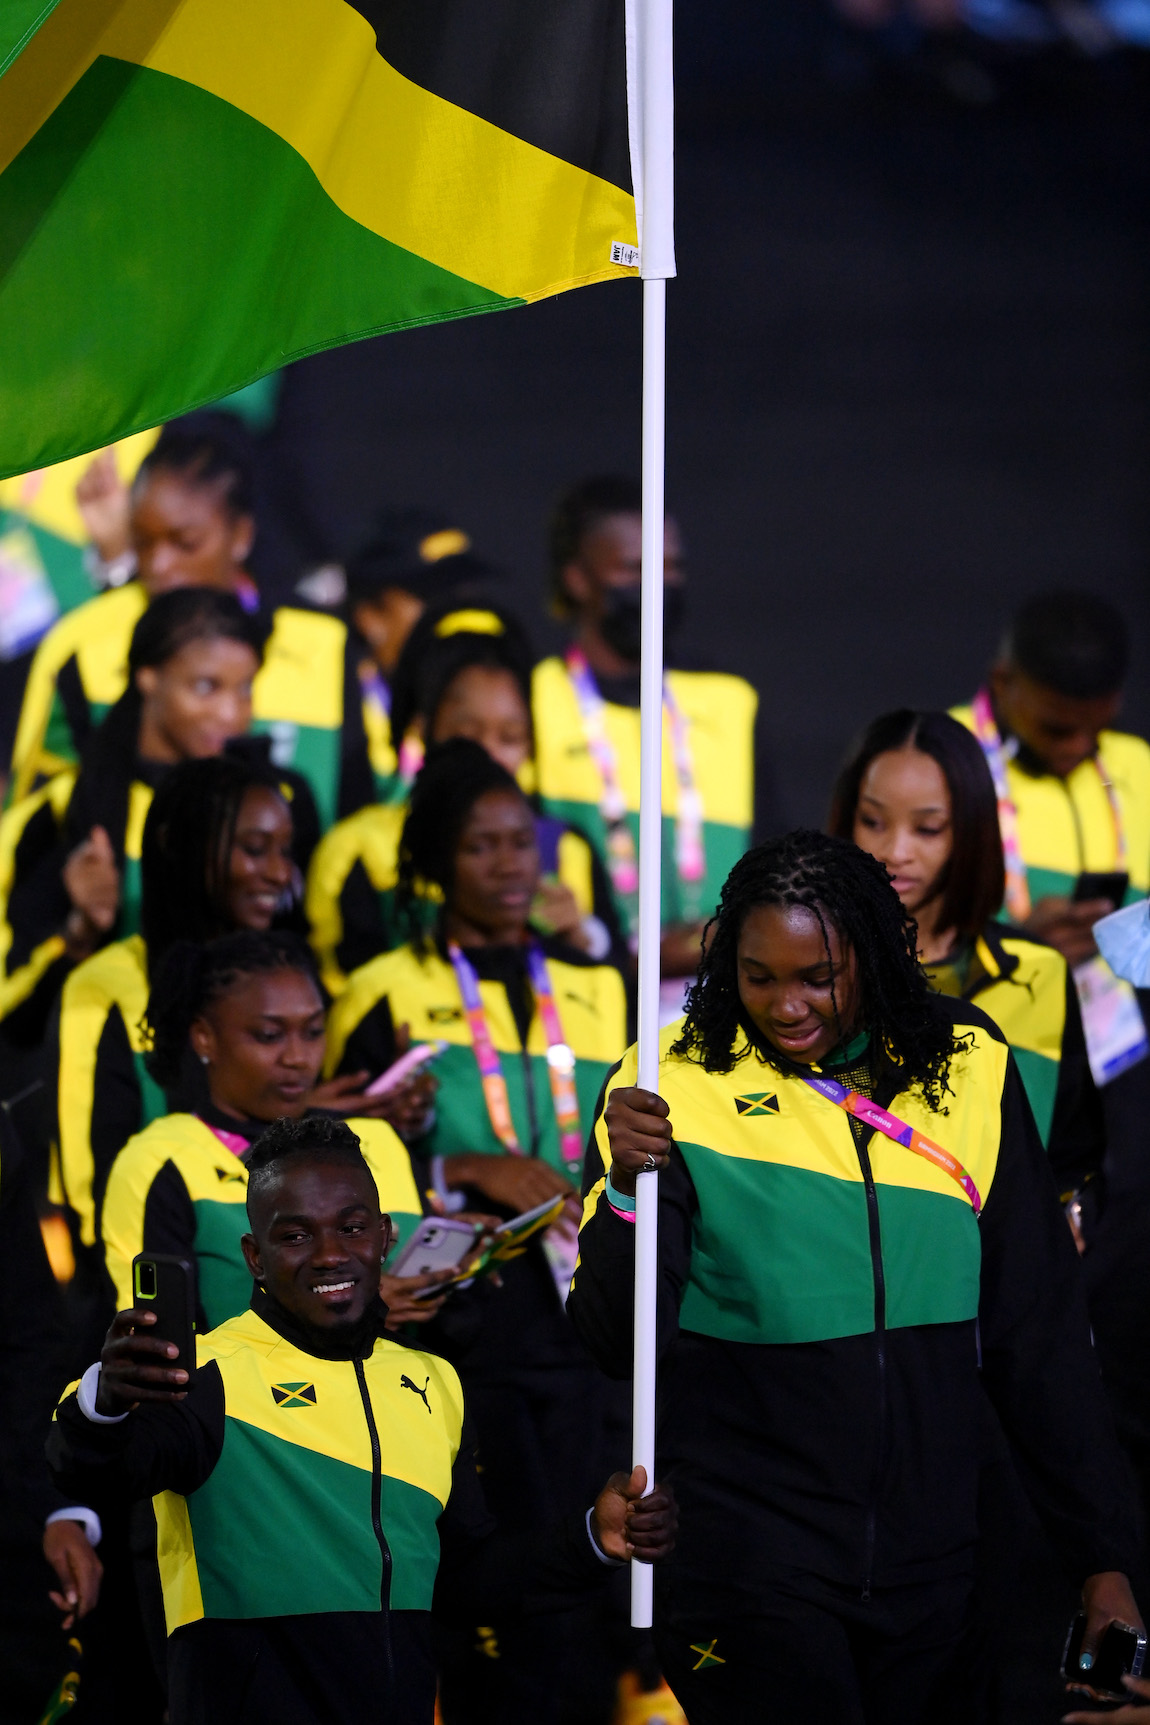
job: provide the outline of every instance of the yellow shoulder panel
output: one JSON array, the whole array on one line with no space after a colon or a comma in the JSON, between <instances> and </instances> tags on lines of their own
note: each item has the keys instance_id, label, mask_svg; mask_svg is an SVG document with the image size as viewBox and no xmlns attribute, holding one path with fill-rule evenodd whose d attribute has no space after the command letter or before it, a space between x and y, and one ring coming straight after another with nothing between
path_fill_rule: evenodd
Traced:
<instances>
[{"instance_id":1,"label":"yellow shoulder panel","mask_svg":"<svg viewBox=\"0 0 1150 1725\"><path fill-rule=\"evenodd\" d=\"M560 882L572 892L581 913L585 917L592 914L594 907L594 894L591 845L582 834L567 830L559 839L557 872Z\"/></svg>"},{"instance_id":2,"label":"yellow shoulder panel","mask_svg":"<svg viewBox=\"0 0 1150 1725\"><path fill-rule=\"evenodd\" d=\"M285 721L320 729L339 729L343 719L343 685L346 626L335 617L283 606L275 611L272 632L266 647L264 661L253 685L253 717L263 721Z\"/></svg>"},{"instance_id":3,"label":"yellow shoulder panel","mask_svg":"<svg viewBox=\"0 0 1150 1725\"><path fill-rule=\"evenodd\" d=\"M81 1238L86 1245L95 1244L95 1220L92 1190L91 1122L98 1044L112 1006L119 1006L133 1051L141 1053L143 1045L139 1025L147 1002L148 988L144 943L140 936L133 936L101 950L75 968L65 982L61 998L59 1041L58 1115L60 1170L67 1201L79 1218Z\"/></svg>"},{"instance_id":4,"label":"yellow shoulder panel","mask_svg":"<svg viewBox=\"0 0 1150 1725\"><path fill-rule=\"evenodd\" d=\"M353 1117L348 1119L347 1124L358 1137L378 1190L381 1209L386 1213L392 1211L413 1215L421 1214L422 1205L415 1182L408 1150L393 1128L383 1120Z\"/></svg>"},{"instance_id":5,"label":"yellow shoulder panel","mask_svg":"<svg viewBox=\"0 0 1150 1725\"><path fill-rule=\"evenodd\" d=\"M979 990L974 1003L992 1017L1012 1046L1032 1051L1056 1062L1060 1060L1065 1021L1067 990L1067 964L1056 950L1012 933L1001 938L1004 951L1019 961L1011 976L1000 979Z\"/></svg>"},{"instance_id":6,"label":"yellow shoulder panel","mask_svg":"<svg viewBox=\"0 0 1150 1725\"><path fill-rule=\"evenodd\" d=\"M169 1160L176 1166L192 1202L208 1199L215 1203L244 1203L248 1179L243 1163L223 1146L206 1125L191 1114L181 1113L159 1118L129 1140L113 1162L100 1215L106 1267L116 1289L118 1311L133 1304L131 1272L133 1257L143 1249L144 1218L148 1197L157 1174Z\"/></svg>"},{"instance_id":7,"label":"yellow shoulder panel","mask_svg":"<svg viewBox=\"0 0 1150 1725\"><path fill-rule=\"evenodd\" d=\"M407 945L373 959L352 973L344 990L332 1007L328 1023L328 1041L325 1073L333 1073L354 1030L380 1000L389 998L394 1024L409 1023L412 1042L440 1039L466 1045L470 1039L452 967L432 949L423 957ZM504 989L498 988L498 997L484 993L484 1004L494 1015L490 1024L496 1047L518 1046L518 1040L501 1042L500 999L506 1019L512 1023Z\"/></svg>"},{"instance_id":8,"label":"yellow shoulder panel","mask_svg":"<svg viewBox=\"0 0 1150 1725\"><path fill-rule=\"evenodd\" d=\"M591 1059L613 1064L624 1052L626 1034L626 1002L623 981L618 971L610 965L576 966L548 958L547 966L565 1039L578 1059ZM536 1012L529 1030L528 1051L533 1054L546 1055L547 1041L540 1015Z\"/></svg>"}]
</instances>

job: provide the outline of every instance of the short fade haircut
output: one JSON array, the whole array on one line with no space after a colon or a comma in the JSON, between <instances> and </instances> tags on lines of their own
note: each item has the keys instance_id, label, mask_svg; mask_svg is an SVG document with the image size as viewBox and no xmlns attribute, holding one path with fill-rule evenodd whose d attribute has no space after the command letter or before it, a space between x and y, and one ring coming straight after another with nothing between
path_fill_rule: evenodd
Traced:
<instances>
[{"instance_id":1,"label":"short fade haircut","mask_svg":"<svg viewBox=\"0 0 1150 1725\"><path fill-rule=\"evenodd\" d=\"M584 479L567 491L559 500L552 515L549 531L549 551L552 611L563 619L572 615L572 605L563 585L563 571L571 563L577 560L587 536L598 528L604 520L616 515L642 515L642 492L640 482L630 477L617 475L600 475Z\"/></svg>"},{"instance_id":2,"label":"short fade haircut","mask_svg":"<svg viewBox=\"0 0 1150 1725\"><path fill-rule=\"evenodd\" d=\"M1130 657L1129 635L1125 620L1115 606L1094 594L1078 591L1057 591L1034 596L1022 605L1006 632L1000 652L1000 661L1017 667L1036 682L1064 696L1079 699L1094 699L1118 693L1127 676Z\"/></svg>"},{"instance_id":3,"label":"short fade haircut","mask_svg":"<svg viewBox=\"0 0 1150 1725\"><path fill-rule=\"evenodd\" d=\"M286 1165L293 1162L329 1163L359 1170L366 1174L378 1199L378 1190L357 1136L344 1120L319 1115L298 1119L278 1119L253 1144L246 1161L248 1177L247 1208L251 1220L253 1199L269 1186Z\"/></svg>"}]
</instances>

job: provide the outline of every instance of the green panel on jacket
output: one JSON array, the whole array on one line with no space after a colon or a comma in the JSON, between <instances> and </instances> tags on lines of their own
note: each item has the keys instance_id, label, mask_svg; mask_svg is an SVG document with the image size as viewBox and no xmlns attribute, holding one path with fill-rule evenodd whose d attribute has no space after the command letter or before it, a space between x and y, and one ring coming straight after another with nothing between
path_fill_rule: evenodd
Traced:
<instances>
[{"instance_id":1,"label":"green panel on jacket","mask_svg":"<svg viewBox=\"0 0 1150 1725\"><path fill-rule=\"evenodd\" d=\"M187 1499L205 1617L230 1619L348 1611L379 1612L384 1564L372 1527L371 1473L310 1448L296 1446L229 1416L221 1458L207 1484ZM385 1475L382 1480L381 1518L392 1557L391 1605L396 1609L430 1610L439 1553L437 1519L442 1507L429 1493ZM283 1515L270 1523L266 1515L268 1479L275 1478L283 1507ZM314 1411L302 1397L294 1415L305 1421Z\"/></svg>"},{"instance_id":2,"label":"green panel on jacket","mask_svg":"<svg viewBox=\"0 0 1150 1725\"><path fill-rule=\"evenodd\" d=\"M1053 1116L1059 1077L1059 1064L1038 1053L1012 1044L1012 1051L1044 1146L1048 1143Z\"/></svg>"},{"instance_id":3,"label":"green panel on jacket","mask_svg":"<svg viewBox=\"0 0 1150 1725\"><path fill-rule=\"evenodd\" d=\"M438 1079L435 1125L424 1146L431 1155L476 1154L503 1154L506 1150L491 1126L475 1054L470 1045L450 1044L433 1068ZM562 1174L568 1173L562 1154L545 1055L500 1054L514 1126L521 1145L528 1146L532 1138L525 1065L530 1064L536 1126L539 1138L538 1157ZM575 1079L580 1115L582 1143L592 1122L599 1093L611 1063L585 1058L576 1060Z\"/></svg>"},{"instance_id":4,"label":"green panel on jacket","mask_svg":"<svg viewBox=\"0 0 1150 1725\"><path fill-rule=\"evenodd\" d=\"M195 1216L195 1247L199 1297L210 1330L245 1310L251 1301L253 1281L243 1256L240 1241L249 1230L246 1207L243 1203L222 1203L198 1198L193 1205Z\"/></svg>"},{"instance_id":5,"label":"green panel on jacket","mask_svg":"<svg viewBox=\"0 0 1150 1725\"><path fill-rule=\"evenodd\" d=\"M795 1166L718 1154L699 1145L679 1141L699 1199L692 1246L691 1276L681 1307L682 1328L732 1341L775 1344L810 1342L868 1333L875 1323L875 1294L865 1188L860 1180L846 1180ZM977 1306L980 1253L977 1226L967 1202L914 1187L878 1187L888 1327L960 1321L974 1316Z\"/></svg>"}]
</instances>

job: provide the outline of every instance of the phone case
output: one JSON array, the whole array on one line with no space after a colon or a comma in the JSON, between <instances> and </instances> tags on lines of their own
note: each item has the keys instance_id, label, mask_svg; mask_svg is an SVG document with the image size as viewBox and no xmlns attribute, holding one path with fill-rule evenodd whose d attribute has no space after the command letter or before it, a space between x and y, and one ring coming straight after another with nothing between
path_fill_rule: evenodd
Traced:
<instances>
[{"instance_id":1,"label":"phone case","mask_svg":"<svg viewBox=\"0 0 1150 1725\"><path fill-rule=\"evenodd\" d=\"M476 1239L475 1229L471 1224L455 1221L450 1218L428 1217L421 1221L411 1239L400 1250L394 1262L385 1266L387 1275L412 1276L432 1271L457 1268L467 1257Z\"/></svg>"},{"instance_id":2,"label":"phone case","mask_svg":"<svg viewBox=\"0 0 1150 1725\"><path fill-rule=\"evenodd\" d=\"M137 1309L154 1312L157 1320L149 1332L165 1341L175 1343L179 1349L179 1357L170 1363L193 1373L196 1367L194 1324L196 1297L196 1269L190 1261L173 1255L142 1253L133 1260L133 1287L134 1303Z\"/></svg>"}]
</instances>

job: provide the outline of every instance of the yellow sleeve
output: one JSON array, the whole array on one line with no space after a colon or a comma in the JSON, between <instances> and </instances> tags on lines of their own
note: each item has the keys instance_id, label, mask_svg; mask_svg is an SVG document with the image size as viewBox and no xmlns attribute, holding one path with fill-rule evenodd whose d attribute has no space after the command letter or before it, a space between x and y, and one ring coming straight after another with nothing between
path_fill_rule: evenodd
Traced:
<instances>
[{"instance_id":1,"label":"yellow sleeve","mask_svg":"<svg viewBox=\"0 0 1150 1725\"><path fill-rule=\"evenodd\" d=\"M148 1197L159 1169L154 1151L138 1136L129 1140L117 1157L110 1172L101 1213L101 1233L106 1267L114 1285L117 1311L125 1310L133 1304L132 1265L134 1257L144 1249L144 1221Z\"/></svg>"},{"instance_id":2,"label":"yellow sleeve","mask_svg":"<svg viewBox=\"0 0 1150 1725\"><path fill-rule=\"evenodd\" d=\"M558 875L560 882L571 890L583 917L593 914L594 900L591 845L582 834L572 831L562 833L558 848Z\"/></svg>"}]
</instances>

